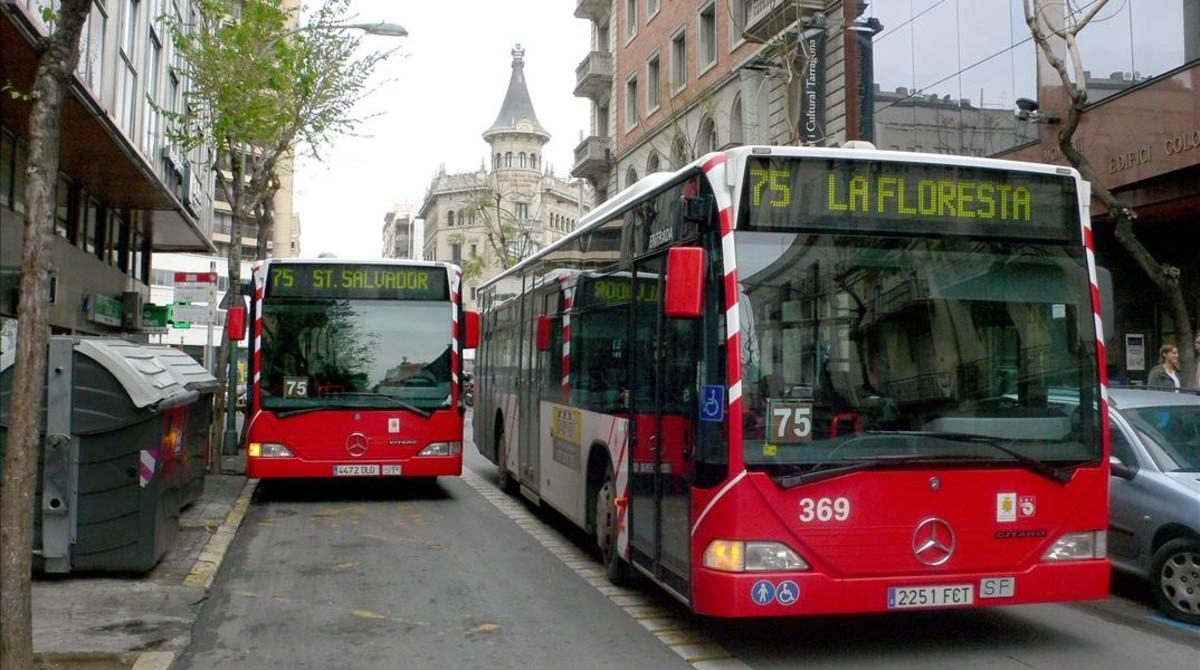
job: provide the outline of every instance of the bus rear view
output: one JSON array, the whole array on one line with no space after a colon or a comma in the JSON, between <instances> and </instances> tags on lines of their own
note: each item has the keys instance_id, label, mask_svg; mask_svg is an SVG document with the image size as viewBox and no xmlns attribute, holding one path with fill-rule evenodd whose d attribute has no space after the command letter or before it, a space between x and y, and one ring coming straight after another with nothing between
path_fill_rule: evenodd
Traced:
<instances>
[{"instance_id":1,"label":"bus rear view","mask_svg":"<svg viewBox=\"0 0 1200 670\"><path fill-rule=\"evenodd\" d=\"M460 273L455 266L437 263L415 263L272 260L255 268L255 341L252 356L253 391L247 439L247 476L262 478L387 477L435 477L462 474L461 346L466 333L458 292Z\"/></svg>"}]
</instances>

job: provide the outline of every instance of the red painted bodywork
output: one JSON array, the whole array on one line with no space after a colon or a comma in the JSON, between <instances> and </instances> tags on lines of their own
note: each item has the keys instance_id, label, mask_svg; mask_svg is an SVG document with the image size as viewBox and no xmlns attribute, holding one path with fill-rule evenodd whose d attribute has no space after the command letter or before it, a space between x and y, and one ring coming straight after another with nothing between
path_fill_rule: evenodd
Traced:
<instances>
[{"instance_id":1,"label":"red painted bodywork","mask_svg":"<svg viewBox=\"0 0 1200 670\"><path fill-rule=\"evenodd\" d=\"M435 411L428 419L414 413L396 410L328 410L280 418L268 411L256 412L247 433L249 442L275 442L284 444L296 458L247 458L247 476L254 478L330 478L335 464L400 464L402 477L459 476L462 470L462 453L452 456L417 456L418 452L431 442L462 441L462 417L456 408ZM367 440L367 452L358 457L351 456L346 447L347 437L360 432ZM400 432L388 432L390 418L399 418Z\"/></svg>"},{"instance_id":2,"label":"red painted bodywork","mask_svg":"<svg viewBox=\"0 0 1200 670\"><path fill-rule=\"evenodd\" d=\"M784 490L765 474L752 471L730 489L703 520L692 537L691 607L698 613L726 617L758 617L886 611L888 587L975 584L975 607L1105 598L1108 594L1110 571L1108 559L1055 562L1042 562L1043 553L1064 533L1107 529L1107 469L1081 468L1065 487L1020 469L946 469L866 471ZM786 543L811 565L807 571L726 573L703 567L703 551L711 540L721 538L776 540ZM946 520L955 531L955 549L947 563L933 568L918 561L913 550L914 531L920 522L932 516ZM848 498L852 509L846 521L800 522L801 498ZM788 578L799 586L800 596L794 605L758 605L751 596L752 585L763 578L775 583ZM1010 522L997 522L997 493L1036 497L1036 514ZM988 577L1016 577L1014 597L981 599L979 580ZM709 491L693 489L692 519L696 519L721 486ZM1023 531L1035 537L999 538L996 533Z\"/></svg>"}]
</instances>

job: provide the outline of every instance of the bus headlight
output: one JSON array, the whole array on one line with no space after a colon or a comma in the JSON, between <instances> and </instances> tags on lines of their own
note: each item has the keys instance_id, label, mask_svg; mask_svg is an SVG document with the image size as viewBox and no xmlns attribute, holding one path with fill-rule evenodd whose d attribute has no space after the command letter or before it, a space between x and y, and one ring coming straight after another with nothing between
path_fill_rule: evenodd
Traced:
<instances>
[{"instance_id":1,"label":"bus headlight","mask_svg":"<svg viewBox=\"0 0 1200 670\"><path fill-rule=\"evenodd\" d=\"M276 458L291 458L293 455L288 448L281 444L266 442L268 443L251 442L248 446L248 455L251 457Z\"/></svg>"},{"instance_id":2,"label":"bus headlight","mask_svg":"<svg viewBox=\"0 0 1200 670\"><path fill-rule=\"evenodd\" d=\"M704 551L703 562L704 567L727 572L749 572L806 570L810 567L796 552L784 544L775 542L748 542L728 540L713 540Z\"/></svg>"},{"instance_id":3,"label":"bus headlight","mask_svg":"<svg viewBox=\"0 0 1200 670\"><path fill-rule=\"evenodd\" d=\"M462 445L461 441L453 441L451 442L439 442L431 443L421 450L417 456L451 456L460 454L462 449Z\"/></svg>"},{"instance_id":4,"label":"bus headlight","mask_svg":"<svg viewBox=\"0 0 1200 670\"><path fill-rule=\"evenodd\" d=\"M1088 531L1090 532L1072 533L1064 535L1056 541L1044 555L1042 561L1082 560L1104 558L1106 554L1106 531Z\"/></svg>"}]
</instances>

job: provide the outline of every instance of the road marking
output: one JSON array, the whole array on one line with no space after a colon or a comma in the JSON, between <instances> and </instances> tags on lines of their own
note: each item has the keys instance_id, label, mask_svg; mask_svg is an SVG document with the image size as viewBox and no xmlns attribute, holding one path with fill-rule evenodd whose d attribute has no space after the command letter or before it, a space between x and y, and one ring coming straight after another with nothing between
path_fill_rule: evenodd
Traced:
<instances>
[{"instance_id":1,"label":"road marking","mask_svg":"<svg viewBox=\"0 0 1200 670\"><path fill-rule=\"evenodd\" d=\"M253 494L259 482L259 479L247 479L239 496L223 521L207 542L194 563L190 572L183 582L185 587L198 588L208 591L227 551L233 540L239 527L244 519Z\"/></svg>"},{"instance_id":2,"label":"road marking","mask_svg":"<svg viewBox=\"0 0 1200 670\"><path fill-rule=\"evenodd\" d=\"M130 670L169 670L174 667L176 659L175 652L150 651L140 652Z\"/></svg>"},{"instance_id":3,"label":"road marking","mask_svg":"<svg viewBox=\"0 0 1200 670\"><path fill-rule=\"evenodd\" d=\"M468 468L463 468L461 479L527 533L532 538L560 560L569 569L611 601L687 663L698 670L745 670L749 667L693 628L687 620L673 616L637 590L612 585L594 559L572 543L564 541L558 533L550 530L519 501L502 493L489 482Z\"/></svg>"}]
</instances>

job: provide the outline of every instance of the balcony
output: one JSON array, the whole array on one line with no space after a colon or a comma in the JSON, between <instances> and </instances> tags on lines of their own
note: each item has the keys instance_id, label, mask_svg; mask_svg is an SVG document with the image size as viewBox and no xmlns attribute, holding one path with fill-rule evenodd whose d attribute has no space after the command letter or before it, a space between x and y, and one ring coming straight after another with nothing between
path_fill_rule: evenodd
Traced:
<instances>
[{"instance_id":1,"label":"balcony","mask_svg":"<svg viewBox=\"0 0 1200 670\"><path fill-rule=\"evenodd\" d=\"M578 97L586 97L598 102L602 102L610 97L613 78L613 60L611 52L593 51L576 67L576 86L573 94Z\"/></svg>"},{"instance_id":2,"label":"balcony","mask_svg":"<svg viewBox=\"0 0 1200 670\"><path fill-rule=\"evenodd\" d=\"M587 19L599 23L610 15L612 0L577 0L574 16L581 19Z\"/></svg>"},{"instance_id":3,"label":"balcony","mask_svg":"<svg viewBox=\"0 0 1200 670\"><path fill-rule=\"evenodd\" d=\"M743 35L750 42L763 42L767 41L795 22L814 14L823 12L825 0L748 0L746 10L746 19Z\"/></svg>"},{"instance_id":4,"label":"balcony","mask_svg":"<svg viewBox=\"0 0 1200 670\"><path fill-rule=\"evenodd\" d=\"M582 141L574 150L574 164L571 171L573 177L589 179L594 182L602 182L607 178L611 165L611 137L589 136Z\"/></svg>"}]
</instances>

